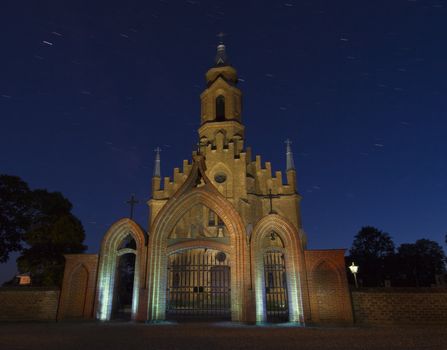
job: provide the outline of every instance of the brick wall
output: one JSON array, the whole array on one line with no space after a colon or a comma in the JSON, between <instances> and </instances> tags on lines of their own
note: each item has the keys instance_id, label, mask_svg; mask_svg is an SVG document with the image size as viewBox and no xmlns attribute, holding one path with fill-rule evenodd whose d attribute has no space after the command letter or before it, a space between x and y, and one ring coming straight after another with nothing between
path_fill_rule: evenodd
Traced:
<instances>
[{"instance_id":1,"label":"brick wall","mask_svg":"<svg viewBox=\"0 0 447 350\"><path fill-rule=\"evenodd\" d=\"M55 320L57 312L59 297L59 289L44 289L29 287L21 287L19 288L0 288L0 321L16 321L39 320Z\"/></svg>"},{"instance_id":2,"label":"brick wall","mask_svg":"<svg viewBox=\"0 0 447 350\"><path fill-rule=\"evenodd\" d=\"M447 324L447 289L443 288L390 288L388 289L382 288L380 289L366 289L352 292L352 299L356 323L364 324Z\"/></svg>"}]
</instances>

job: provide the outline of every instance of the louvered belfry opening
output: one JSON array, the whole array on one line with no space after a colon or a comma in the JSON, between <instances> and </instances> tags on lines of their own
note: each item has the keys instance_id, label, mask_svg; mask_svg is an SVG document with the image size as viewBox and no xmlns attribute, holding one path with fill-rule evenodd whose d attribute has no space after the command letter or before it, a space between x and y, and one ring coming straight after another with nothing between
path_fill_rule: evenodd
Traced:
<instances>
[{"instance_id":1,"label":"louvered belfry opening","mask_svg":"<svg viewBox=\"0 0 447 350\"><path fill-rule=\"evenodd\" d=\"M286 272L284 255L282 252L274 251L267 251L264 255L264 272L265 280L266 302L267 322L287 322L289 318Z\"/></svg>"},{"instance_id":2,"label":"louvered belfry opening","mask_svg":"<svg viewBox=\"0 0 447 350\"><path fill-rule=\"evenodd\" d=\"M174 319L212 319L231 320L231 303L230 274L229 257L223 252L211 249L199 248L197 249L189 249L174 253L168 256L168 279L167 302L167 318Z\"/></svg>"}]
</instances>

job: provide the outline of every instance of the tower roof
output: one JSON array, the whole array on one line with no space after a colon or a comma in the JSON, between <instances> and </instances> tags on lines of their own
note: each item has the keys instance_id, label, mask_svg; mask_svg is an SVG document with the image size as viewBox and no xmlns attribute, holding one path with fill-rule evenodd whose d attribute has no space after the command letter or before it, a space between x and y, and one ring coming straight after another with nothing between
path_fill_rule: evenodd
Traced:
<instances>
[{"instance_id":1,"label":"tower roof","mask_svg":"<svg viewBox=\"0 0 447 350\"><path fill-rule=\"evenodd\" d=\"M217 78L221 77L225 79L229 83L233 85L237 84L237 73L235 69L231 65L229 61L228 57L226 53L226 46L221 41L217 47L217 51L214 62L214 66L209 69L206 74L206 79L208 86L213 83Z\"/></svg>"}]
</instances>

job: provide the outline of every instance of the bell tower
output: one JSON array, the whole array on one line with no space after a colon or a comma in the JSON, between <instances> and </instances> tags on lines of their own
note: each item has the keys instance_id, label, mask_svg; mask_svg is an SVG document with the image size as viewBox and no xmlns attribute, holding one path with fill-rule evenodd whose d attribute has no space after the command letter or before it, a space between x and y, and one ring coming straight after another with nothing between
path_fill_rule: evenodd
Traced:
<instances>
[{"instance_id":1,"label":"bell tower","mask_svg":"<svg viewBox=\"0 0 447 350\"><path fill-rule=\"evenodd\" d=\"M244 139L244 127L241 121L241 114L242 96L241 92L237 87L237 72L230 64L226 52L225 44L220 43L217 48L214 66L207 71L206 76L206 88L200 96L201 102L201 125L198 131L201 145L206 145L210 144L215 147L216 141L216 137L223 138L225 144L231 141L237 145Z\"/></svg>"}]
</instances>

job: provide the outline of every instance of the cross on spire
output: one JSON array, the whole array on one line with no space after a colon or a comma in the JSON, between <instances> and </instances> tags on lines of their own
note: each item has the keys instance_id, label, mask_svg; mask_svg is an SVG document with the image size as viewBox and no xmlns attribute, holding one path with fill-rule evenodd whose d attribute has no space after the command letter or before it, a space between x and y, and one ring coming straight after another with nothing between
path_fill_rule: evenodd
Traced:
<instances>
[{"instance_id":1,"label":"cross on spire","mask_svg":"<svg viewBox=\"0 0 447 350\"><path fill-rule=\"evenodd\" d=\"M130 219L133 219L134 208L135 204L139 203L139 201L135 198L135 194L132 194L131 197L126 203L130 205Z\"/></svg>"},{"instance_id":2,"label":"cross on spire","mask_svg":"<svg viewBox=\"0 0 447 350\"><path fill-rule=\"evenodd\" d=\"M223 39L226 35L225 33L221 32L220 31L217 35L217 36L220 40L220 43L223 44Z\"/></svg>"}]
</instances>

